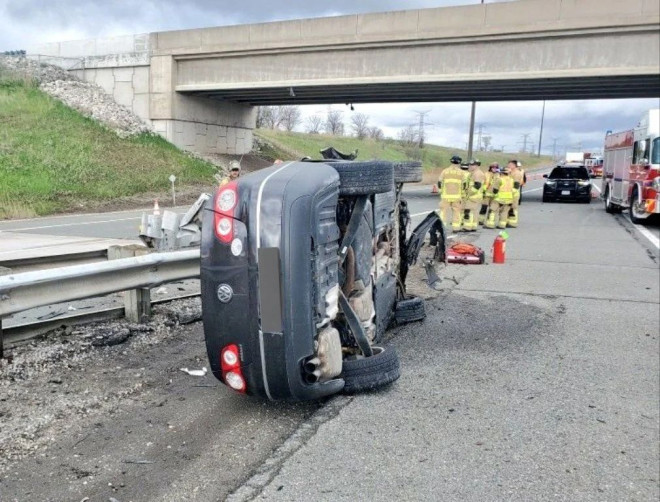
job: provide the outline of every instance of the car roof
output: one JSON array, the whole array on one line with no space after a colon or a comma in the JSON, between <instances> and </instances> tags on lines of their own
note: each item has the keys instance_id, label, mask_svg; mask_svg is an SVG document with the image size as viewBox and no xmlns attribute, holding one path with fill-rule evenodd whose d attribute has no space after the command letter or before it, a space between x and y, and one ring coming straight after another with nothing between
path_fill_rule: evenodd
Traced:
<instances>
[{"instance_id":1,"label":"car roof","mask_svg":"<svg viewBox=\"0 0 660 502\"><path fill-rule=\"evenodd\" d=\"M583 168L585 167L583 163L572 162L568 162L563 164L559 164L555 167L562 168Z\"/></svg>"}]
</instances>

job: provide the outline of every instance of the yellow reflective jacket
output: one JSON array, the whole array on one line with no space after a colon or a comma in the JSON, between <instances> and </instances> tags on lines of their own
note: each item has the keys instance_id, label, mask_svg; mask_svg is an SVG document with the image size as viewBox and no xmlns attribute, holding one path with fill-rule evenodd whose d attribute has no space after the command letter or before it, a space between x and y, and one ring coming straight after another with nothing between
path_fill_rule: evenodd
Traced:
<instances>
[{"instance_id":1,"label":"yellow reflective jacket","mask_svg":"<svg viewBox=\"0 0 660 502\"><path fill-rule=\"evenodd\" d=\"M473 202L477 202L483 199L484 188L486 181L486 176L481 169L477 169L469 173L467 184L467 192L466 196L467 200ZM476 188L475 183L480 183L479 188Z\"/></svg>"},{"instance_id":2,"label":"yellow reflective jacket","mask_svg":"<svg viewBox=\"0 0 660 502\"><path fill-rule=\"evenodd\" d=\"M439 178L440 198L447 202L453 202L460 201L464 196L467 178L467 173L454 165L451 165L442 171Z\"/></svg>"},{"instance_id":3,"label":"yellow reflective jacket","mask_svg":"<svg viewBox=\"0 0 660 502\"><path fill-rule=\"evenodd\" d=\"M501 204L511 204L513 201L513 186L514 180L508 175L501 175L497 183L498 184L493 187L498 189L498 191L494 198L495 201Z\"/></svg>"}]
</instances>

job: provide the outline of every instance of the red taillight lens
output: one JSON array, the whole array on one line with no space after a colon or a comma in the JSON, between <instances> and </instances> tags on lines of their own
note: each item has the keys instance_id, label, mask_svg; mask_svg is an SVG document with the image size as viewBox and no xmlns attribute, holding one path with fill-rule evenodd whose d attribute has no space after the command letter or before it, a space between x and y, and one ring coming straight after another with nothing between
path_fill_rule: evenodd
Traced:
<instances>
[{"instance_id":1,"label":"red taillight lens","mask_svg":"<svg viewBox=\"0 0 660 502\"><path fill-rule=\"evenodd\" d=\"M235 344L231 344L224 347L221 352L221 366L223 379L228 386L238 392L242 393L246 393L246 383L241 371L240 362L240 354L238 346Z\"/></svg>"},{"instance_id":2,"label":"red taillight lens","mask_svg":"<svg viewBox=\"0 0 660 502\"><path fill-rule=\"evenodd\" d=\"M233 222L234 216L234 210L238 202L237 186L236 182L230 182L220 188L216 194L214 205L216 210L214 221L214 228L216 237L222 242L227 243L231 243L234 233L234 226Z\"/></svg>"}]
</instances>

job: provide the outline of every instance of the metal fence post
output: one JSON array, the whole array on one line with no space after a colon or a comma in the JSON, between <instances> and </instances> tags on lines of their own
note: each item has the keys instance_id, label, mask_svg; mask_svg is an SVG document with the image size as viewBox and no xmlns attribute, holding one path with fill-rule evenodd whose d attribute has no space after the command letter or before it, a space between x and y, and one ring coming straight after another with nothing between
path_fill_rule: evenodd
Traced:
<instances>
[{"instance_id":1,"label":"metal fence post","mask_svg":"<svg viewBox=\"0 0 660 502\"><path fill-rule=\"evenodd\" d=\"M137 288L139 289L129 290L124 292L124 304L125 316L128 321L138 323L148 319L151 315L150 288ZM149 249L138 245L131 245L127 246L110 246L108 249L108 260L139 256L151 253Z\"/></svg>"},{"instance_id":2,"label":"metal fence post","mask_svg":"<svg viewBox=\"0 0 660 502\"><path fill-rule=\"evenodd\" d=\"M4 359L4 338L2 324L3 320L1 316L0 319L0 359ZM0 276L5 275L7 275L11 273L11 269L4 267L0 266Z\"/></svg>"}]
</instances>

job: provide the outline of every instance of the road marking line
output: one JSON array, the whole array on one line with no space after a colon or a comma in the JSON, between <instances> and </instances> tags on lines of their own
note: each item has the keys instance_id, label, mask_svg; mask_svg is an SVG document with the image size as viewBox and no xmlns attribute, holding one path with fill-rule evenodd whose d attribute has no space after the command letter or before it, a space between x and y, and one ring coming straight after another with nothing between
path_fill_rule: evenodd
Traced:
<instances>
[{"instance_id":1,"label":"road marking line","mask_svg":"<svg viewBox=\"0 0 660 502\"><path fill-rule=\"evenodd\" d=\"M544 188L542 187L538 187L540 188L536 188L528 190L523 190L523 192L521 193L525 194L527 193L536 191L541 190Z\"/></svg>"},{"instance_id":2,"label":"road marking line","mask_svg":"<svg viewBox=\"0 0 660 502\"><path fill-rule=\"evenodd\" d=\"M422 215L426 215L435 210L428 210L423 212L417 213L410 215L411 219L413 217L421 216Z\"/></svg>"},{"instance_id":3,"label":"road marking line","mask_svg":"<svg viewBox=\"0 0 660 502\"><path fill-rule=\"evenodd\" d=\"M64 227L83 225L87 225L105 223L124 221L136 220L140 220L140 217L131 217L133 218L128 218L109 220L105 220L86 222L79 222L73 223L42 226L19 228L4 229L3 231L8 232L15 232L32 230L37 229L42 229Z\"/></svg>"},{"instance_id":4,"label":"road marking line","mask_svg":"<svg viewBox=\"0 0 660 502\"><path fill-rule=\"evenodd\" d=\"M657 237L646 228L640 225L634 225L634 227L645 237L657 248L660 249L660 239Z\"/></svg>"},{"instance_id":5,"label":"road marking line","mask_svg":"<svg viewBox=\"0 0 660 502\"><path fill-rule=\"evenodd\" d=\"M590 185L593 187L591 188L595 188L599 193L601 193L601 189L597 186L594 184Z\"/></svg>"}]
</instances>

